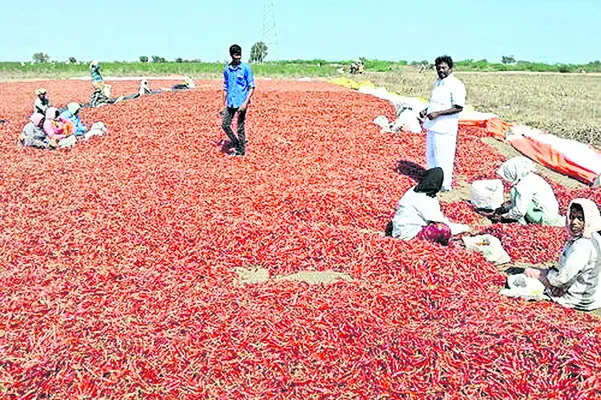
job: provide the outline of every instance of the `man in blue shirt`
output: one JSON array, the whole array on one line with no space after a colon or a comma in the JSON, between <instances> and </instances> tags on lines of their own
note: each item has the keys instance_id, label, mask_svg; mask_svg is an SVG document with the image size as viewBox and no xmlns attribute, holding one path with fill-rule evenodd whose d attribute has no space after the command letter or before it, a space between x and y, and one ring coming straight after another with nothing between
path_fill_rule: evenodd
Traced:
<instances>
[{"instance_id":1,"label":"man in blue shirt","mask_svg":"<svg viewBox=\"0 0 601 400\"><path fill-rule=\"evenodd\" d=\"M253 73L249 65L241 62L241 46L234 44L229 49L232 60L233 61L224 68L224 81L223 102L224 106L222 127L231 142L230 146L234 148L237 155L244 155L246 150L245 120L248 107L255 88ZM234 133L231 127L232 121L236 113L238 114L237 123L237 137Z\"/></svg>"}]
</instances>

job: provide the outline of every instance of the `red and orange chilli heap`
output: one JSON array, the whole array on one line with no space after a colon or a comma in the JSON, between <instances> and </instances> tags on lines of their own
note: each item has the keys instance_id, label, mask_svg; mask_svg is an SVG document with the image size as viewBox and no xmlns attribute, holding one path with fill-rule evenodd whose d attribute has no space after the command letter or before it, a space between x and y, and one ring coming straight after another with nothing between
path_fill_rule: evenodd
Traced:
<instances>
[{"instance_id":1,"label":"red and orange chilli heap","mask_svg":"<svg viewBox=\"0 0 601 400\"><path fill-rule=\"evenodd\" d=\"M479 255L417 241L404 242L379 235L424 158L424 136L381 134L371 120L376 115L393 112L387 104L325 83L259 82L249 127L249 154L243 158L224 155L217 144L223 137L219 126L220 84L202 81L195 91L157 95L83 112L84 121L104 121L110 135L60 152L17 148L13 143L31 107L32 93L40 83L0 83L0 116L11 121L0 128L0 391L14 397L97 398L337 398L593 398L600 397L601 321L592 315L566 310L550 303L527 303L497 295L503 276ZM501 238L515 260L545 262L556 258L564 239L561 228L492 225L486 229ZM481 141L478 127L461 131L457 173L464 182L492 176L504 158ZM233 268L260 264L275 276L305 270L333 270L352 274L354 281L325 285L271 281L258 285L235 287ZM87 100L88 82L43 82L55 104ZM464 201L443 205L450 218L473 225L479 221ZM582 195L601 202L600 190L556 187L563 211L571 198ZM114 83L115 95L134 93L137 83Z\"/></svg>"}]
</instances>

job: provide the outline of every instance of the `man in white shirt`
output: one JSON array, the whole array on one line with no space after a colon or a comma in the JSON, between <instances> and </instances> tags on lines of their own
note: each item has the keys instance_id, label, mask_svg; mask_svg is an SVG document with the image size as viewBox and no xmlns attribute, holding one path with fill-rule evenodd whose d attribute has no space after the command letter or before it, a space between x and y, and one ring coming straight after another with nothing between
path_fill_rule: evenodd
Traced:
<instances>
[{"instance_id":1,"label":"man in white shirt","mask_svg":"<svg viewBox=\"0 0 601 400\"><path fill-rule=\"evenodd\" d=\"M424 126L427 130L426 151L426 157L427 169L438 167L442 168L444 172L444 179L442 191L450 191L452 187L452 178L456 149L459 115L465 105L466 92L465 87L452 73L453 62L450 56L440 56L434 62L439 79L435 82L428 108L420 113L421 117L425 119Z\"/></svg>"}]
</instances>

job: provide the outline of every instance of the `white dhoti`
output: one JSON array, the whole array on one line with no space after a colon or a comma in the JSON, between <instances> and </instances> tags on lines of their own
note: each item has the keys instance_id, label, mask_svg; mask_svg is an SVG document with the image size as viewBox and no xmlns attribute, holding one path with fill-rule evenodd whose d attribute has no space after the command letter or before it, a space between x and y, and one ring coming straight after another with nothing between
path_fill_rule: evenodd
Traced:
<instances>
[{"instance_id":1,"label":"white dhoti","mask_svg":"<svg viewBox=\"0 0 601 400\"><path fill-rule=\"evenodd\" d=\"M443 187L442 185L443 190L451 190L455 156L456 152L457 136L457 132L451 133L442 133L428 130L426 140L426 161L428 169L438 167L442 168L444 174Z\"/></svg>"}]
</instances>

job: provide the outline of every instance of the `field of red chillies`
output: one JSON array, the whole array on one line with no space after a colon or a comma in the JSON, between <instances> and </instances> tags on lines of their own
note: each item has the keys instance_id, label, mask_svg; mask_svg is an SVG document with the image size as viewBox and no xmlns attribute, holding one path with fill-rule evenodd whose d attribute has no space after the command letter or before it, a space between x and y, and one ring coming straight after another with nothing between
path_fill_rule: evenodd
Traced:
<instances>
[{"instance_id":1,"label":"field of red chillies","mask_svg":"<svg viewBox=\"0 0 601 400\"><path fill-rule=\"evenodd\" d=\"M205 81L194 91L160 94L83 112L84 122L102 121L110 128L107 136L87 141L70 150L46 151L19 148L14 143L31 109L35 87L45 86L55 106L89 99L89 82L64 81L0 83L0 118L10 120L0 128L0 393L13 398L97 399L102 398L209 398L232 399L287 398L373 399L420 398L589 399L601 397L601 320L593 315L564 309L549 302L531 303L499 296L504 279L498 269L478 254L417 241L406 242L381 236L400 196L412 185L424 162L424 135L382 134L370 121L379 114L392 114L392 108L383 101L324 83L261 81L247 123L249 142L247 157L230 157L221 151L223 139L219 121L220 83ZM500 238L515 261L538 263L556 259L566 236L561 228L496 225L484 229ZM504 158L481 140L481 130L461 130L456 173L465 181L492 177ZM271 280L262 284L235 286L234 267L262 266L273 275L332 270L349 274L354 280L326 285ZM444 203L446 214L460 222L477 225L480 219L466 202ZM563 212L571 199L582 195L601 203L601 191L590 189L573 190L554 184ZM115 95L136 92L136 82L113 83Z\"/></svg>"}]
</instances>

